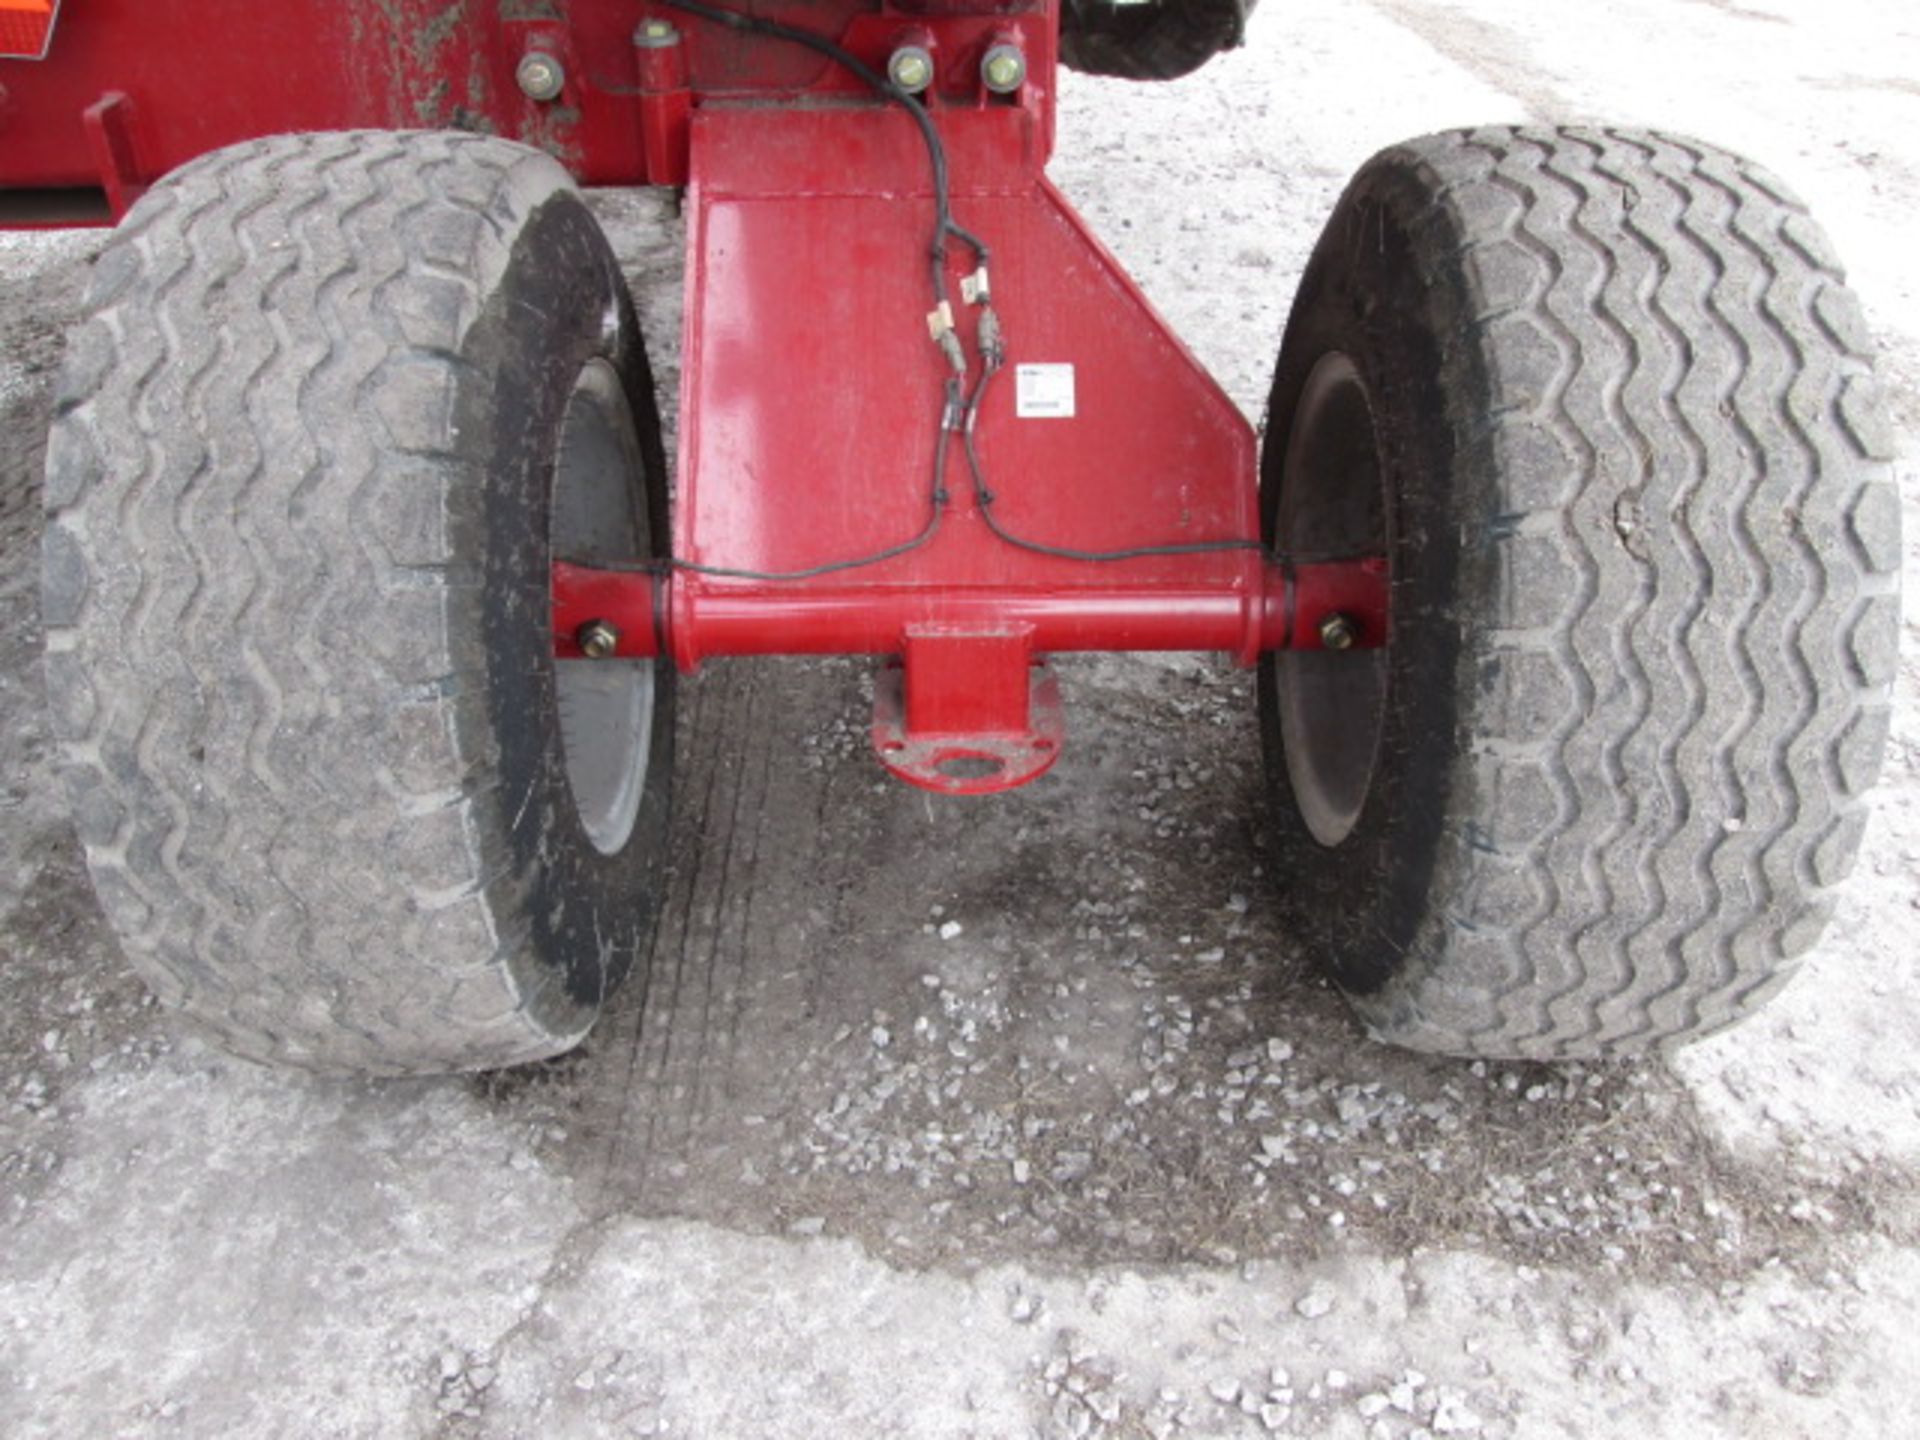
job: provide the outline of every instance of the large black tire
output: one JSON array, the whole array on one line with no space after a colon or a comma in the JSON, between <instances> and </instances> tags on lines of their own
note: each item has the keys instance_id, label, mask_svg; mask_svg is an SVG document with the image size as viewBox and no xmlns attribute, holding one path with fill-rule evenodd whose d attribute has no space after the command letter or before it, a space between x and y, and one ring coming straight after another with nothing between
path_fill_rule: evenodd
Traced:
<instances>
[{"instance_id":1,"label":"large black tire","mask_svg":"<svg viewBox=\"0 0 1920 1440\"><path fill-rule=\"evenodd\" d=\"M642 557L665 539L665 471L650 377L628 295L604 236L560 166L534 151L477 135L363 133L275 137L214 153L167 177L134 208L99 259L87 319L71 338L48 454L44 593L48 687L80 836L101 901L131 960L158 993L240 1054L314 1069L400 1073L495 1067L553 1054L577 1043L639 955L659 885L671 759L671 670L598 670L585 691L556 672L548 626L552 551ZM644 783L607 779L609 751L562 739L561 691L644 762Z\"/></svg>"},{"instance_id":2,"label":"large black tire","mask_svg":"<svg viewBox=\"0 0 1920 1440\"><path fill-rule=\"evenodd\" d=\"M1060 60L1068 67L1085 73L1135 80L1170 80L1189 74L1216 55L1243 44L1246 22L1258 0L1098 0L1064 0L1060 30Z\"/></svg>"},{"instance_id":3,"label":"large black tire","mask_svg":"<svg viewBox=\"0 0 1920 1440\"><path fill-rule=\"evenodd\" d=\"M1266 524L1282 549L1389 554L1393 584L1392 642L1386 652L1279 656L1261 669L1263 728L1297 926L1376 1035L1403 1046L1462 1055L1540 1059L1618 1054L1687 1040L1746 1017L1781 985L1823 928L1856 852L1886 735L1897 631L1898 512L1889 441L1861 315L1822 232L1778 181L1746 161L1689 141L1634 132L1502 128L1436 135L1387 150L1366 164L1340 201L1303 277L1276 372L1262 480Z\"/></svg>"}]
</instances>

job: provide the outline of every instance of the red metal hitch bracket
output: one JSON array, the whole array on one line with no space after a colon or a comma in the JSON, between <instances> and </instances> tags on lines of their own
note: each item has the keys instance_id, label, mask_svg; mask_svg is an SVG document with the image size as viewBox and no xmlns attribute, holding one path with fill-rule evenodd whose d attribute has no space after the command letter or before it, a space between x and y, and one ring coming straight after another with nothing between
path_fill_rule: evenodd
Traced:
<instances>
[{"instance_id":1,"label":"red metal hitch bracket","mask_svg":"<svg viewBox=\"0 0 1920 1440\"><path fill-rule=\"evenodd\" d=\"M918 626L907 629L902 662L885 667L877 676L871 741L882 764L893 774L920 787L948 794L980 794L1010 788L1037 778L1057 760L1064 738L1064 713L1057 679L1048 663L1030 652L1031 628L1020 626L977 632Z\"/></svg>"}]
</instances>

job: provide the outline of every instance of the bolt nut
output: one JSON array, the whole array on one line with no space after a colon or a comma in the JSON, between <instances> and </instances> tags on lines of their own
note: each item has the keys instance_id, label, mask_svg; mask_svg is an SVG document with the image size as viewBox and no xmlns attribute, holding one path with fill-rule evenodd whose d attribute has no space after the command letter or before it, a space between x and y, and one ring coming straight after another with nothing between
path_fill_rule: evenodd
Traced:
<instances>
[{"instance_id":1,"label":"bolt nut","mask_svg":"<svg viewBox=\"0 0 1920 1440\"><path fill-rule=\"evenodd\" d=\"M544 52L530 51L522 57L516 68L516 82L527 97L538 102L547 102L559 97L565 85L565 71L558 59Z\"/></svg>"},{"instance_id":2,"label":"bolt nut","mask_svg":"<svg viewBox=\"0 0 1920 1440\"><path fill-rule=\"evenodd\" d=\"M982 60L981 70L982 82L988 91L998 94L1008 94L1018 90L1026 79L1026 62L1023 52L1016 46L1009 44L998 44L989 48Z\"/></svg>"},{"instance_id":3,"label":"bolt nut","mask_svg":"<svg viewBox=\"0 0 1920 1440\"><path fill-rule=\"evenodd\" d=\"M1322 645L1326 650L1343 651L1352 648L1358 638L1358 629L1351 617L1339 612L1334 612L1321 620L1318 631Z\"/></svg>"},{"instance_id":4,"label":"bolt nut","mask_svg":"<svg viewBox=\"0 0 1920 1440\"><path fill-rule=\"evenodd\" d=\"M893 52L888 63L888 75L893 84L909 94L917 94L926 90L932 83L934 76L934 63L930 52L924 47L916 45L904 45Z\"/></svg>"},{"instance_id":5,"label":"bolt nut","mask_svg":"<svg viewBox=\"0 0 1920 1440\"><path fill-rule=\"evenodd\" d=\"M667 48L678 43L680 38L677 30L671 22L660 18L647 18L639 27L634 38L635 46L642 48Z\"/></svg>"},{"instance_id":6,"label":"bolt nut","mask_svg":"<svg viewBox=\"0 0 1920 1440\"><path fill-rule=\"evenodd\" d=\"M599 660L610 658L616 653L621 634L616 627L604 620L593 620L582 625L576 633L576 641L583 655L588 659Z\"/></svg>"}]
</instances>

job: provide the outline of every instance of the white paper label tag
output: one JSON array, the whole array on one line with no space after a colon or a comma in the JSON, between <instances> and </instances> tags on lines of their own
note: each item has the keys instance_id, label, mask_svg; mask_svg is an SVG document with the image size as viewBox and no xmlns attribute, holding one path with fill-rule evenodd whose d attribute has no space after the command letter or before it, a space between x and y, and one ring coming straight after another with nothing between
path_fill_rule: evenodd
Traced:
<instances>
[{"instance_id":1,"label":"white paper label tag","mask_svg":"<svg viewBox=\"0 0 1920 1440\"><path fill-rule=\"evenodd\" d=\"M1075 414L1075 383L1074 366L1070 363L1037 363L1016 365L1016 414L1018 418L1073 418Z\"/></svg>"}]
</instances>

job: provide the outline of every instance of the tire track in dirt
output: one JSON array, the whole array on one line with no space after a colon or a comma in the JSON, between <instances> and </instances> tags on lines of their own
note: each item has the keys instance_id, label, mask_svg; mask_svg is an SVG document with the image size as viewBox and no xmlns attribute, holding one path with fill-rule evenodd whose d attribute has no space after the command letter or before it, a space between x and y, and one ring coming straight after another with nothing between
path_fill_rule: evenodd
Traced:
<instances>
[{"instance_id":1,"label":"tire track in dirt","mask_svg":"<svg viewBox=\"0 0 1920 1440\"><path fill-rule=\"evenodd\" d=\"M1367 0L1374 10L1415 36L1483 84L1518 101L1528 120L1546 123L1569 120L1581 113L1583 108L1568 98L1561 87L1560 78L1542 70L1527 50L1521 38L1491 22L1422 0Z\"/></svg>"},{"instance_id":2,"label":"tire track in dirt","mask_svg":"<svg viewBox=\"0 0 1920 1440\"><path fill-rule=\"evenodd\" d=\"M766 1063L770 1050L793 1044L815 1007L810 998L845 947L832 942L852 846L818 843L830 822L834 768L809 764L806 738L844 706L851 675L843 665L716 665L683 689L677 809L667 899L651 945L648 979L618 999L579 1062L579 1136L601 1154L584 1176L609 1205L668 1203L696 1158L724 1147L746 1115L777 1102L783 1067Z\"/></svg>"}]
</instances>

